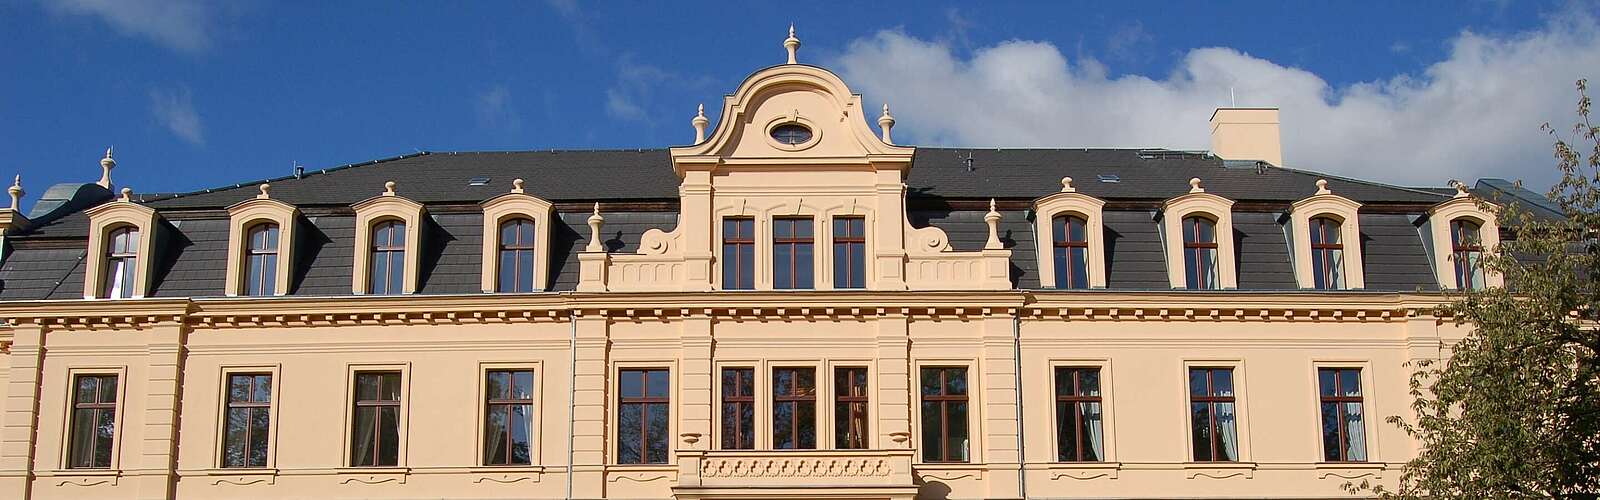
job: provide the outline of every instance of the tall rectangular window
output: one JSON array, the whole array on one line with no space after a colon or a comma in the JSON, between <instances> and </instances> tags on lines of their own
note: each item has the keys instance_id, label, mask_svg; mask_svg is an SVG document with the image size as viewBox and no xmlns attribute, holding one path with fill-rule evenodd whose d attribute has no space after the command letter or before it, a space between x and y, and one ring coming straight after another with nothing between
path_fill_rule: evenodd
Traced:
<instances>
[{"instance_id":1,"label":"tall rectangular window","mask_svg":"<svg viewBox=\"0 0 1600 500\"><path fill-rule=\"evenodd\" d=\"M1485 285L1483 270L1481 262L1484 249L1481 234L1481 225L1471 220L1461 218L1450 222L1452 248L1453 268L1455 272L1457 289L1465 290L1482 289Z\"/></svg>"},{"instance_id":2,"label":"tall rectangular window","mask_svg":"<svg viewBox=\"0 0 1600 500\"><path fill-rule=\"evenodd\" d=\"M655 464L668 463L670 378L668 369L622 369L619 381L618 462L622 464Z\"/></svg>"},{"instance_id":3,"label":"tall rectangular window","mask_svg":"<svg viewBox=\"0 0 1600 500\"><path fill-rule=\"evenodd\" d=\"M1088 246L1085 219L1072 215L1061 215L1053 218L1052 235L1054 240L1052 244L1055 279L1056 287L1062 289L1088 289L1088 266L1087 262Z\"/></svg>"},{"instance_id":4,"label":"tall rectangular window","mask_svg":"<svg viewBox=\"0 0 1600 500\"><path fill-rule=\"evenodd\" d=\"M1328 462L1362 462L1367 460L1364 438L1364 418L1360 376L1360 370L1355 368L1318 368L1319 394L1322 420L1321 424L1325 458Z\"/></svg>"},{"instance_id":5,"label":"tall rectangular window","mask_svg":"<svg viewBox=\"0 0 1600 500\"><path fill-rule=\"evenodd\" d=\"M773 281L775 289L814 289L814 243L813 218L778 218L773 221L774 226L773 245Z\"/></svg>"},{"instance_id":6,"label":"tall rectangular window","mask_svg":"<svg viewBox=\"0 0 1600 500\"><path fill-rule=\"evenodd\" d=\"M118 375L98 374L94 375L80 375L75 377L68 461L69 468L110 468L112 461L113 442L115 435Z\"/></svg>"},{"instance_id":7,"label":"tall rectangular window","mask_svg":"<svg viewBox=\"0 0 1600 500\"><path fill-rule=\"evenodd\" d=\"M526 218L514 218L505 221L500 224L498 275L497 292L534 292L535 258L535 222Z\"/></svg>"},{"instance_id":8,"label":"tall rectangular window","mask_svg":"<svg viewBox=\"0 0 1600 500\"><path fill-rule=\"evenodd\" d=\"M816 449L816 372L814 368L805 368L774 368L773 373L773 447L777 449Z\"/></svg>"},{"instance_id":9,"label":"tall rectangular window","mask_svg":"<svg viewBox=\"0 0 1600 500\"><path fill-rule=\"evenodd\" d=\"M967 369L963 367L925 367L920 370L921 386L922 453L924 462L965 462L969 460L968 403Z\"/></svg>"},{"instance_id":10,"label":"tall rectangular window","mask_svg":"<svg viewBox=\"0 0 1600 500\"><path fill-rule=\"evenodd\" d=\"M402 376L400 372L358 372L355 377L355 397L351 430L351 467L398 466L399 448L399 423L401 408Z\"/></svg>"},{"instance_id":11,"label":"tall rectangular window","mask_svg":"<svg viewBox=\"0 0 1600 500\"><path fill-rule=\"evenodd\" d=\"M106 258L105 275L103 279L104 298L131 298L134 291L138 266L138 249L140 245L140 233L138 228L133 226L124 226L109 232L105 258Z\"/></svg>"},{"instance_id":12,"label":"tall rectangular window","mask_svg":"<svg viewBox=\"0 0 1600 500\"><path fill-rule=\"evenodd\" d=\"M406 224L401 220L387 220L375 224L372 229L368 292L375 295L398 294L404 293L405 258L406 246Z\"/></svg>"},{"instance_id":13,"label":"tall rectangular window","mask_svg":"<svg viewBox=\"0 0 1600 500\"><path fill-rule=\"evenodd\" d=\"M1182 219L1183 241L1187 289L1220 289L1218 278L1218 246L1215 231L1215 222L1207 218L1195 216Z\"/></svg>"},{"instance_id":14,"label":"tall rectangular window","mask_svg":"<svg viewBox=\"0 0 1600 500\"><path fill-rule=\"evenodd\" d=\"M1189 375L1193 453L1195 461L1217 461L1228 462L1239 460L1236 428L1236 410L1232 368L1190 368Z\"/></svg>"},{"instance_id":15,"label":"tall rectangular window","mask_svg":"<svg viewBox=\"0 0 1600 500\"><path fill-rule=\"evenodd\" d=\"M835 447L839 449L867 449L869 389L868 378L868 370L864 367L839 367L834 369L835 377L835 414L834 418L836 443Z\"/></svg>"},{"instance_id":16,"label":"tall rectangular window","mask_svg":"<svg viewBox=\"0 0 1600 500\"><path fill-rule=\"evenodd\" d=\"M723 288L729 290L746 290L754 288L754 222L753 218L731 217L723 219L723 250L722 254Z\"/></svg>"},{"instance_id":17,"label":"tall rectangular window","mask_svg":"<svg viewBox=\"0 0 1600 500\"><path fill-rule=\"evenodd\" d=\"M222 461L222 466L229 468L267 467L272 387L272 375L266 373L228 374L228 398L224 422L225 426Z\"/></svg>"},{"instance_id":18,"label":"tall rectangular window","mask_svg":"<svg viewBox=\"0 0 1600 500\"><path fill-rule=\"evenodd\" d=\"M535 373L531 370L492 370L487 372L485 384L484 465L527 465L532 464L534 427L534 393Z\"/></svg>"},{"instance_id":19,"label":"tall rectangular window","mask_svg":"<svg viewBox=\"0 0 1600 500\"><path fill-rule=\"evenodd\" d=\"M865 250L864 217L851 216L833 218L833 253L834 275L833 287L837 289L865 288Z\"/></svg>"},{"instance_id":20,"label":"tall rectangular window","mask_svg":"<svg viewBox=\"0 0 1600 500\"><path fill-rule=\"evenodd\" d=\"M1088 462L1104 460L1104 437L1102 415L1102 401L1100 383L1100 369L1094 368L1057 367L1055 371L1056 413L1056 425L1058 462Z\"/></svg>"},{"instance_id":21,"label":"tall rectangular window","mask_svg":"<svg viewBox=\"0 0 1600 500\"><path fill-rule=\"evenodd\" d=\"M245 294L249 296L269 296L276 294L276 283L278 259L279 231L278 225L270 223L261 223L249 229L246 261Z\"/></svg>"},{"instance_id":22,"label":"tall rectangular window","mask_svg":"<svg viewBox=\"0 0 1600 500\"><path fill-rule=\"evenodd\" d=\"M722 376L721 449L752 449L754 445L754 380L752 368L723 368Z\"/></svg>"},{"instance_id":23,"label":"tall rectangular window","mask_svg":"<svg viewBox=\"0 0 1600 500\"><path fill-rule=\"evenodd\" d=\"M1311 232L1310 236L1313 277L1313 284L1316 289L1344 289L1343 256L1343 243L1341 239L1341 229L1339 221L1326 217L1318 217L1310 219Z\"/></svg>"}]
</instances>

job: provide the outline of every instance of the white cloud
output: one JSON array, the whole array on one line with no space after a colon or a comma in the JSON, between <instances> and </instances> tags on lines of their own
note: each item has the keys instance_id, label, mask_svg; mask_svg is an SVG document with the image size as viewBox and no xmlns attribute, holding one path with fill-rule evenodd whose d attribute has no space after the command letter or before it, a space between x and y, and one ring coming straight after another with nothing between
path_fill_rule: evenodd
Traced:
<instances>
[{"instance_id":1,"label":"white cloud","mask_svg":"<svg viewBox=\"0 0 1600 500\"><path fill-rule=\"evenodd\" d=\"M1439 185L1452 178L1504 177L1525 179L1533 186L1547 186L1558 176L1550 158L1550 138L1538 129L1547 120L1563 130L1573 120L1576 97L1573 82L1600 67L1600 32L1592 15L1578 11L1554 18L1537 31L1499 37L1463 31L1451 41L1446 57L1416 74L1335 87L1318 75L1224 47L1192 48L1168 75L1110 77L1104 64L1094 59L1069 61L1057 47L1045 42L1014 40L976 49L964 58L949 43L919 39L898 31L884 31L852 42L833 64L851 85L874 101L890 100L898 120L897 137L927 145L1004 146L1091 146L1209 149L1208 117L1215 107L1228 105L1232 88L1241 106L1281 106L1282 134L1287 166L1405 184Z\"/></svg>"},{"instance_id":2,"label":"white cloud","mask_svg":"<svg viewBox=\"0 0 1600 500\"><path fill-rule=\"evenodd\" d=\"M205 142L201 117L194 108L191 92L187 87L180 87L172 90L151 89L149 93L151 112L156 120L181 139L195 145L203 145Z\"/></svg>"},{"instance_id":3,"label":"white cloud","mask_svg":"<svg viewBox=\"0 0 1600 500\"><path fill-rule=\"evenodd\" d=\"M98 17L123 35L146 37L162 45L181 51L194 53L203 51L210 46L216 15L215 4L199 0L47 0L42 3L50 10L58 13Z\"/></svg>"},{"instance_id":4,"label":"white cloud","mask_svg":"<svg viewBox=\"0 0 1600 500\"><path fill-rule=\"evenodd\" d=\"M521 124L521 118L512 105L510 88L503 84L498 84L478 95L475 104L475 110L479 125L486 128L514 131L520 130Z\"/></svg>"}]
</instances>

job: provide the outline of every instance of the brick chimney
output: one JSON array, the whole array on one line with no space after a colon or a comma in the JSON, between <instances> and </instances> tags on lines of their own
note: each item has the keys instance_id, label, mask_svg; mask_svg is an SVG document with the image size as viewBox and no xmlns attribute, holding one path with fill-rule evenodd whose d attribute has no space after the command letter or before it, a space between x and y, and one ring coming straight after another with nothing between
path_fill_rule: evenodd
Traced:
<instances>
[{"instance_id":1,"label":"brick chimney","mask_svg":"<svg viewBox=\"0 0 1600 500\"><path fill-rule=\"evenodd\" d=\"M1210 119L1211 150L1213 154L1226 160L1255 160L1264 161L1275 166L1283 166L1279 126L1279 108L1252 108L1224 107L1216 109Z\"/></svg>"}]
</instances>

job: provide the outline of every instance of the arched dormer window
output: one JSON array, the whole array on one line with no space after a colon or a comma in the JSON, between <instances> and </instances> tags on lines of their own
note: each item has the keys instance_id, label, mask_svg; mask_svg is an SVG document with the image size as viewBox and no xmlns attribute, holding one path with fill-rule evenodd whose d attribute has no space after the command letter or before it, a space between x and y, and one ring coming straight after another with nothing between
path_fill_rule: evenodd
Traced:
<instances>
[{"instance_id":1,"label":"arched dormer window","mask_svg":"<svg viewBox=\"0 0 1600 500\"><path fill-rule=\"evenodd\" d=\"M553 203L525 193L523 179L514 179L511 192L484 201L481 290L487 293L525 293L545 290L548 285L549 239L553 210Z\"/></svg>"},{"instance_id":2,"label":"arched dormer window","mask_svg":"<svg viewBox=\"0 0 1600 500\"><path fill-rule=\"evenodd\" d=\"M421 204L398 195L395 191L395 182L385 182L385 191L380 195L355 204L357 234L355 242L352 291L357 294L409 294L417 291L420 262L421 230L424 220L424 208Z\"/></svg>"},{"instance_id":3,"label":"arched dormer window","mask_svg":"<svg viewBox=\"0 0 1600 500\"><path fill-rule=\"evenodd\" d=\"M131 202L131 189L124 188L119 198L84 211L90 220L89 245L85 265L84 298L143 298L150 292L151 271L160 222L156 210Z\"/></svg>"},{"instance_id":4,"label":"arched dormer window","mask_svg":"<svg viewBox=\"0 0 1600 500\"><path fill-rule=\"evenodd\" d=\"M1483 256L1489 252L1494 252L1499 243L1499 229L1494 206L1481 206L1467 191L1466 186L1456 182L1457 194L1451 199L1435 206L1429 211L1428 224L1431 234L1431 246L1436 275L1441 288L1461 290L1480 289L1503 285L1503 277L1482 267Z\"/></svg>"},{"instance_id":5,"label":"arched dormer window","mask_svg":"<svg viewBox=\"0 0 1600 500\"><path fill-rule=\"evenodd\" d=\"M1232 200L1208 193L1200 186L1200 178L1190 179L1191 188L1189 193L1168 200L1163 206L1160 223L1165 245L1170 285L1174 288L1201 289L1237 289L1234 242L1231 215Z\"/></svg>"},{"instance_id":6,"label":"arched dormer window","mask_svg":"<svg viewBox=\"0 0 1600 500\"><path fill-rule=\"evenodd\" d=\"M108 234L105 259L105 272L102 279L104 288L101 298L132 298L136 287L138 267L139 263L138 254L140 235L139 229L135 226L125 225L114 229Z\"/></svg>"},{"instance_id":7,"label":"arched dormer window","mask_svg":"<svg viewBox=\"0 0 1600 500\"><path fill-rule=\"evenodd\" d=\"M1036 231L1040 239L1039 245L1049 250L1039 252L1039 274L1041 287L1064 289L1104 288L1106 284L1106 271L1103 244L1102 208L1105 201L1076 191L1069 176L1062 179L1062 190L1042 198L1035 203L1035 215Z\"/></svg>"},{"instance_id":8,"label":"arched dormer window","mask_svg":"<svg viewBox=\"0 0 1600 500\"><path fill-rule=\"evenodd\" d=\"M253 198L235 204L227 208L230 214L230 227L228 272L225 282L225 294L229 296L280 296L289 294L295 236L299 213L293 205L270 198L269 184L260 184L260 193Z\"/></svg>"},{"instance_id":9,"label":"arched dormer window","mask_svg":"<svg viewBox=\"0 0 1600 500\"><path fill-rule=\"evenodd\" d=\"M1358 211L1362 204L1332 193L1325 178L1315 182L1317 189L1313 195L1292 204L1289 212L1293 265L1297 282L1301 288L1325 290L1352 289L1365 288Z\"/></svg>"}]
</instances>

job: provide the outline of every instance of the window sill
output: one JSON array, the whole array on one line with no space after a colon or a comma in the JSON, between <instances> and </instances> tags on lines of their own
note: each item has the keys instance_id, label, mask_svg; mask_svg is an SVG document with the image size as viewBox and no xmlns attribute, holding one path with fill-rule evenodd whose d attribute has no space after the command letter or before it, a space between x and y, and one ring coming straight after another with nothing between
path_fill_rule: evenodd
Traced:
<instances>
[{"instance_id":1,"label":"window sill","mask_svg":"<svg viewBox=\"0 0 1600 500\"><path fill-rule=\"evenodd\" d=\"M264 483L270 485L274 484L278 475L278 469L265 467L247 468L217 468L201 470L200 474L207 477L207 481L213 486L224 484L229 484L241 486Z\"/></svg>"},{"instance_id":2,"label":"window sill","mask_svg":"<svg viewBox=\"0 0 1600 500\"><path fill-rule=\"evenodd\" d=\"M42 478L50 478L49 483L55 486L75 485L76 486L117 485L123 471L119 469L84 469L59 469L37 472L36 475Z\"/></svg>"},{"instance_id":3,"label":"window sill","mask_svg":"<svg viewBox=\"0 0 1600 500\"><path fill-rule=\"evenodd\" d=\"M1318 479L1323 479L1334 477L1346 480L1351 480L1369 477L1375 479L1382 479L1382 473L1387 467L1386 463L1378 462L1320 462L1314 465Z\"/></svg>"},{"instance_id":4,"label":"window sill","mask_svg":"<svg viewBox=\"0 0 1600 500\"><path fill-rule=\"evenodd\" d=\"M963 479L979 479L988 469L987 464L974 462L926 462L914 464L913 469L917 477L947 481Z\"/></svg>"},{"instance_id":5,"label":"window sill","mask_svg":"<svg viewBox=\"0 0 1600 500\"><path fill-rule=\"evenodd\" d=\"M409 467L399 466L389 467L346 467L334 469L339 476L349 476L339 480L339 484L359 483L364 484L378 484L392 482L399 484L405 484L410 471Z\"/></svg>"},{"instance_id":6,"label":"window sill","mask_svg":"<svg viewBox=\"0 0 1600 500\"><path fill-rule=\"evenodd\" d=\"M488 482L507 484L521 482L527 482L536 483L540 482L544 470L544 466L532 465L507 465L503 466L478 466L469 470L475 477L472 483L477 484Z\"/></svg>"},{"instance_id":7,"label":"window sill","mask_svg":"<svg viewBox=\"0 0 1600 500\"><path fill-rule=\"evenodd\" d=\"M1053 462L1029 469L1048 471L1050 480L1068 479L1081 480L1087 480L1100 478L1117 479L1122 466L1121 462Z\"/></svg>"},{"instance_id":8,"label":"window sill","mask_svg":"<svg viewBox=\"0 0 1600 500\"><path fill-rule=\"evenodd\" d=\"M1183 466L1186 479L1195 479L1201 477L1216 479L1225 479L1235 477L1241 477L1245 479L1252 479L1254 471L1258 468L1255 462L1186 462Z\"/></svg>"}]
</instances>

